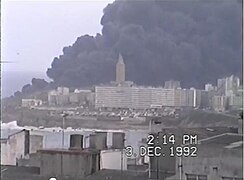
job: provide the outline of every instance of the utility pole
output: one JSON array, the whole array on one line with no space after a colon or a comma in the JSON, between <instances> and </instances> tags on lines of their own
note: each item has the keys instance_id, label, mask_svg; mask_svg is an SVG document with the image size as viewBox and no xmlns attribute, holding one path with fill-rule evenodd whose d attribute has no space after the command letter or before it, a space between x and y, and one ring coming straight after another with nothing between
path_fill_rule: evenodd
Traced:
<instances>
[{"instance_id":1,"label":"utility pole","mask_svg":"<svg viewBox=\"0 0 244 180\"><path fill-rule=\"evenodd\" d=\"M62 116L62 149L64 149L64 135L65 123L66 117L69 115L67 113L63 113Z\"/></svg>"},{"instance_id":2,"label":"utility pole","mask_svg":"<svg viewBox=\"0 0 244 180\"><path fill-rule=\"evenodd\" d=\"M125 151L124 153L125 146L123 145L123 146L121 149L121 180L125 179L123 177L124 163L124 155ZM124 145L124 143L126 139L124 137L123 139L123 143Z\"/></svg>"},{"instance_id":3,"label":"utility pole","mask_svg":"<svg viewBox=\"0 0 244 180\"><path fill-rule=\"evenodd\" d=\"M61 174L63 177L63 157L64 143L64 133L65 123L66 117L69 115L66 113L61 114L62 116L62 143L61 158Z\"/></svg>"},{"instance_id":4,"label":"utility pole","mask_svg":"<svg viewBox=\"0 0 244 180\"><path fill-rule=\"evenodd\" d=\"M157 119L150 119L149 124L149 134L153 133L152 132L152 125L154 124L158 125L162 123L162 122ZM147 178L151 179L151 158L153 157L149 157L149 177ZM159 162L158 164L158 158L160 157L156 157L157 159L156 163L157 161L157 180L159 177L158 166Z\"/></svg>"}]
</instances>

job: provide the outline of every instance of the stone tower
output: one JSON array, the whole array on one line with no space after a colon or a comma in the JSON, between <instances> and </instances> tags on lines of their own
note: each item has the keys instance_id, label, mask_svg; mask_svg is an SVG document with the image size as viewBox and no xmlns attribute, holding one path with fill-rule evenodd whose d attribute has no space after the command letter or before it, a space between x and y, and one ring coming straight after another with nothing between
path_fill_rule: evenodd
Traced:
<instances>
[{"instance_id":1,"label":"stone tower","mask_svg":"<svg viewBox=\"0 0 244 180\"><path fill-rule=\"evenodd\" d=\"M123 58L121 54L119 54L118 63L117 61L116 68L116 82L119 84L123 83L125 80L125 66Z\"/></svg>"}]
</instances>

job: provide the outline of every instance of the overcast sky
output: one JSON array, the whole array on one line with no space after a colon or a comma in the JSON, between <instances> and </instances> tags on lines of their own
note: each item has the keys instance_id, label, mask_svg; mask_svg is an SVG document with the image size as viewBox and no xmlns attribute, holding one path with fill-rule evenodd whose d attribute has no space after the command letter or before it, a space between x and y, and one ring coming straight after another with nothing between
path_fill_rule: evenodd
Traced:
<instances>
[{"instance_id":1,"label":"overcast sky","mask_svg":"<svg viewBox=\"0 0 244 180\"><path fill-rule=\"evenodd\" d=\"M86 0L66 1L15 1L6 0L2 2L1 16L2 20L1 30L2 34L2 61L12 61L15 63L8 63L2 64L2 71L31 71L46 72L46 70L50 65L54 57L61 55L63 47L73 44L77 37L85 34L94 35L99 32L101 32L100 20L102 16L104 7L109 3L113 2L113 0L102 0L90 1Z\"/></svg>"}]
</instances>

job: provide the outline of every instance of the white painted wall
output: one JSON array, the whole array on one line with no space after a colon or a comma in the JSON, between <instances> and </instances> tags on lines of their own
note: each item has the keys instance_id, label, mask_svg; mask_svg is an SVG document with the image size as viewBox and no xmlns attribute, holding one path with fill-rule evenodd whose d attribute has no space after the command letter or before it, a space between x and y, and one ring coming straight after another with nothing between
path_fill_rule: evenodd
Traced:
<instances>
[{"instance_id":1,"label":"white painted wall","mask_svg":"<svg viewBox=\"0 0 244 180\"><path fill-rule=\"evenodd\" d=\"M4 165L16 165L16 159L18 159L22 157L24 157L25 143L25 131L21 131L17 133L16 133L13 135L9 136L6 143L1 143L1 164Z\"/></svg>"},{"instance_id":2,"label":"white painted wall","mask_svg":"<svg viewBox=\"0 0 244 180\"><path fill-rule=\"evenodd\" d=\"M1 142L1 164L3 164L7 162L8 160L8 153L7 153L9 150L7 142Z\"/></svg>"},{"instance_id":3,"label":"white painted wall","mask_svg":"<svg viewBox=\"0 0 244 180\"><path fill-rule=\"evenodd\" d=\"M43 136L39 135L30 135L30 153L29 151L30 155L32 153L36 153L37 151L38 150L43 149Z\"/></svg>"},{"instance_id":4,"label":"white painted wall","mask_svg":"<svg viewBox=\"0 0 244 180\"><path fill-rule=\"evenodd\" d=\"M106 169L123 170L127 170L127 157L124 150L121 150L113 149L111 150L102 150L101 153L100 168L102 169Z\"/></svg>"}]
</instances>

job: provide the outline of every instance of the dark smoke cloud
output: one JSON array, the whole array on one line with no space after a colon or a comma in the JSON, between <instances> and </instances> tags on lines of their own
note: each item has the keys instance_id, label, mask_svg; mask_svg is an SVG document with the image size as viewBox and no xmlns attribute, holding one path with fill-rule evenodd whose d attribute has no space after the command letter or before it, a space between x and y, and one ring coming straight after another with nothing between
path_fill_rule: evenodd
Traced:
<instances>
[{"instance_id":1,"label":"dark smoke cloud","mask_svg":"<svg viewBox=\"0 0 244 180\"><path fill-rule=\"evenodd\" d=\"M127 80L131 80L138 84L151 85L163 85L164 81L171 79L180 80L185 87L202 87L206 82L216 83L216 79L225 76L232 74L241 76L241 50L242 16L241 1L229 0L201 1L197 0L165 1L134 1L124 0L122 1L116 1L105 8L103 16L100 23L103 25L102 34L97 34L95 37L87 35L79 37L73 45L68 47L63 47L63 54L54 58L51 67L47 71L47 75L53 79L55 85L64 85L72 87L82 87L107 82L114 80L115 70L115 65L119 52L123 55L126 65Z\"/></svg>"},{"instance_id":2,"label":"dark smoke cloud","mask_svg":"<svg viewBox=\"0 0 244 180\"><path fill-rule=\"evenodd\" d=\"M46 89L51 88L51 82L50 84L46 81L43 79L36 78L32 78L31 84L27 84L23 86L21 91L22 93L22 95L26 95L39 91ZM15 92L15 96L19 96L20 92L16 91L18 92Z\"/></svg>"}]
</instances>

